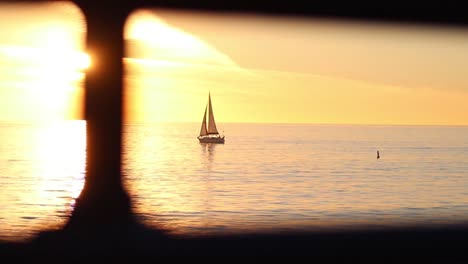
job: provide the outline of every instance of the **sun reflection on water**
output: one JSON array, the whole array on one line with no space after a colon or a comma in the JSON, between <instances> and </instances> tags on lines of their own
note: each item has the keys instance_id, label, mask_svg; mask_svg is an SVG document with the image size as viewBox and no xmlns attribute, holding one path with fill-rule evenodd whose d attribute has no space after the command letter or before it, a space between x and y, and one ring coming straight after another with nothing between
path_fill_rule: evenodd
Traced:
<instances>
[{"instance_id":1,"label":"sun reflection on water","mask_svg":"<svg viewBox=\"0 0 468 264\"><path fill-rule=\"evenodd\" d=\"M12 125L0 124L2 128L1 134L10 138L10 148L0 150L0 167L5 167L2 171L2 194L0 194L0 237L15 240L21 240L29 237L39 230L60 228L65 223L72 212L75 200L81 192L84 184L86 149L86 121L61 121L32 125ZM15 157L7 153L8 149L15 151Z\"/></svg>"}]
</instances>

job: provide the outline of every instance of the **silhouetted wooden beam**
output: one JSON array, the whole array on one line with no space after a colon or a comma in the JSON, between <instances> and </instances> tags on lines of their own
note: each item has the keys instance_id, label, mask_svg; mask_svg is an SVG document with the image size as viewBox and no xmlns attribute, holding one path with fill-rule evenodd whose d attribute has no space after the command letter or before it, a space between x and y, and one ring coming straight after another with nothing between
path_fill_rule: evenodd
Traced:
<instances>
[{"instance_id":1,"label":"silhouetted wooden beam","mask_svg":"<svg viewBox=\"0 0 468 264\"><path fill-rule=\"evenodd\" d=\"M122 59L124 54L123 37L124 25L128 8L124 5L112 5L107 1L76 1L79 6L85 14L87 25L87 51L91 56L92 64L85 77L85 115L87 130L87 149L85 186L76 203L75 209L69 223L68 227L93 228L112 228L112 226L120 227L131 222L131 208L129 198L123 187L121 176L122 122L123 105L122 101L123 81L123 64Z\"/></svg>"}]
</instances>

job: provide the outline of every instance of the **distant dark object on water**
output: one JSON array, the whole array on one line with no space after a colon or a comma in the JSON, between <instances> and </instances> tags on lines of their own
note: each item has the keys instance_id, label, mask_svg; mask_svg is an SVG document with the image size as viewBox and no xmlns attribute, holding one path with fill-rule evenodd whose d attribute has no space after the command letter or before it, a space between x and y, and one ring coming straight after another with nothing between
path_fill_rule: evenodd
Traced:
<instances>
[{"instance_id":1,"label":"distant dark object on water","mask_svg":"<svg viewBox=\"0 0 468 264\"><path fill-rule=\"evenodd\" d=\"M377 159L379 159L380 158L379 151L377 151Z\"/></svg>"}]
</instances>

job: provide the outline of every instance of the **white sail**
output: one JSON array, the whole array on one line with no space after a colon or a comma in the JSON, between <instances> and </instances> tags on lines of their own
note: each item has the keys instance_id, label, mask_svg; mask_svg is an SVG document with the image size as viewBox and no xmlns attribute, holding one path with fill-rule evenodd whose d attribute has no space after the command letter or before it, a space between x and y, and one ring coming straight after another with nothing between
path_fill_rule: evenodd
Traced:
<instances>
[{"instance_id":1,"label":"white sail","mask_svg":"<svg viewBox=\"0 0 468 264\"><path fill-rule=\"evenodd\" d=\"M217 130L213 113L213 111L210 94L209 95L209 119L208 130L208 134L219 134Z\"/></svg>"},{"instance_id":2,"label":"white sail","mask_svg":"<svg viewBox=\"0 0 468 264\"><path fill-rule=\"evenodd\" d=\"M205 109L202 125L201 124L200 136L204 136L208 135L206 123L206 118L207 110L205 107Z\"/></svg>"}]
</instances>

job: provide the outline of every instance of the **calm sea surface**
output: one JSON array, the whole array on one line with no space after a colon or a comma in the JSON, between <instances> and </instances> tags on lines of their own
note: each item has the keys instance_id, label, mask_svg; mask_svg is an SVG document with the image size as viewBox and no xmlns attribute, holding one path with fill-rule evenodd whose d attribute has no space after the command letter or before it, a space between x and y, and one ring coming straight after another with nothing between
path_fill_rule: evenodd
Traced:
<instances>
[{"instance_id":1,"label":"calm sea surface","mask_svg":"<svg viewBox=\"0 0 468 264\"><path fill-rule=\"evenodd\" d=\"M197 123L170 124L132 124L125 127L124 166L123 171L125 184L131 195L134 208L142 222L155 227L161 227L178 234L193 234L257 230L290 230L312 228L328 228L359 225L386 226L426 223L449 223L468 222L468 127L406 126L298 125L266 124L217 124L226 133L226 145L206 145L198 143L196 137L201 126ZM0 239L9 240L30 238L38 231L62 226L72 211L74 200L79 194L84 183L85 167L85 123L80 120L52 124L0 124ZM381 159L375 158L378 149Z\"/></svg>"}]
</instances>

